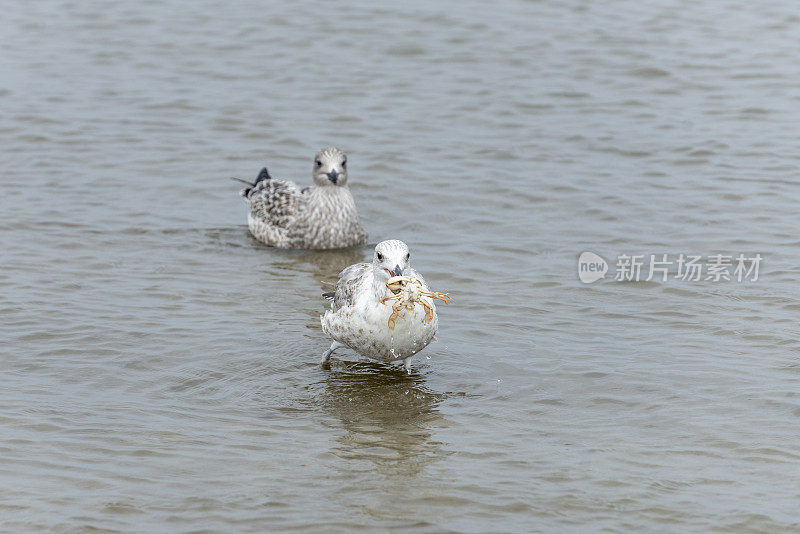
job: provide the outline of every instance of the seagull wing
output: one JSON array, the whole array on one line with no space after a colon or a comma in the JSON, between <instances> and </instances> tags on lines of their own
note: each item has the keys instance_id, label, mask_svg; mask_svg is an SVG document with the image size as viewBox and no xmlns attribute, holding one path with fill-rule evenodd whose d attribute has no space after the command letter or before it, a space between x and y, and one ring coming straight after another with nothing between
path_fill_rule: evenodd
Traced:
<instances>
[{"instance_id":1,"label":"seagull wing","mask_svg":"<svg viewBox=\"0 0 800 534\"><path fill-rule=\"evenodd\" d=\"M293 182L270 179L255 182L255 186L249 191L248 198L250 205L250 211L253 218L263 221L269 225L285 229L297 216L304 203L305 199Z\"/></svg>"},{"instance_id":2,"label":"seagull wing","mask_svg":"<svg viewBox=\"0 0 800 534\"><path fill-rule=\"evenodd\" d=\"M350 266L341 271L332 296L332 303L331 307L334 312L344 307L353 305L358 295L362 290L365 284L369 282L369 276L372 272L370 263L358 263ZM324 294L323 296L330 299L328 296Z\"/></svg>"}]
</instances>

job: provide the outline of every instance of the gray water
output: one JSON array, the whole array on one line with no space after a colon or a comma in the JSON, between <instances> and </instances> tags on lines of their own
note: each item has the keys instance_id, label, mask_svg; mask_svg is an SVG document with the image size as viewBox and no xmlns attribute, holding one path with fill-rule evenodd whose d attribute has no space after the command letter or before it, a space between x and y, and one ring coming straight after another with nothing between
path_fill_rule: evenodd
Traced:
<instances>
[{"instance_id":1,"label":"gray water","mask_svg":"<svg viewBox=\"0 0 800 534\"><path fill-rule=\"evenodd\" d=\"M201 1L197 2L8 2L0 19L0 352L0 529L4 531L411 531L415 532L648 531L774 532L800 528L800 313L797 205L800 200L800 70L797 59L800 19L792 2L416 2L399 5ZM415 358L413 375L340 350L329 371L316 365L328 343L317 322L327 303L319 297L344 266L370 258L371 247L335 252L282 251L260 246L247 232L243 204L229 176L252 177L266 164L274 176L309 185L313 152L330 143L348 151L351 187L372 243L394 237L410 244L413 262L435 290L450 292L456 302L440 308L439 340ZM757 281L615 281L613 271L618 254L762 254ZM613 264L607 278L587 286L578 280L577 257L589 249Z\"/></svg>"}]
</instances>

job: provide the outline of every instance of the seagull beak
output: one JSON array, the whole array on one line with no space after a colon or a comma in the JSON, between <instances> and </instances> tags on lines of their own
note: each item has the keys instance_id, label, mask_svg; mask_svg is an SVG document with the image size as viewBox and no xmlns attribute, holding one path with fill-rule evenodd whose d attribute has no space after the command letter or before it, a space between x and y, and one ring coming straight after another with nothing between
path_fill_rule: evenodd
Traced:
<instances>
[{"instance_id":1,"label":"seagull beak","mask_svg":"<svg viewBox=\"0 0 800 534\"><path fill-rule=\"evenodd\" d=\"M327 172L327 176L332 183L336 185L339 175L338 171L333 170L328 173Z\"/></svg>"},{"instance_id":2,"label":"seagull beak","mask_svg":"<svg viewBox=\"0 0 800 534\"><path fill-rule=\"evenodd\" d=\"M393 272L394 276L401 276L402 274L402 270L400 266L398 265L396 265Z\"/></svg>"}]
</instances>

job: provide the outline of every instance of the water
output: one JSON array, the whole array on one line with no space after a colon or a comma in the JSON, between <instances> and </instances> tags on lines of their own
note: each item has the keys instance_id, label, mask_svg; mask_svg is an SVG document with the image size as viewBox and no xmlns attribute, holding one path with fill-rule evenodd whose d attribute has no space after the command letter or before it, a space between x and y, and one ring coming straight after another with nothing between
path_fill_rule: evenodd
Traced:
<instances>
[{"instance_id":1,"label":"water","mask_svg":"<svg viewBox=\"0 0 800 534\"><path fill-rule=\"evenodd\" d=\"M402 5L203 1L194 3L35 2L6 5L0 26L0 162L0 339L2 343L0 407L0 525L4 531L248 531L287 530L463 532L598 531L783 531L800 527L800 395L797 204L800 199L800 73L796 64L800 19L791 3L583 2L414 3ZM333 252L278 251L258 245L246 232L244 207L229 176L253 177L265 163L274 175L309 184L313 153L329 143L348 151L352 189L372 242L397 237L410 244L413 263L436 290L449 292L456 302L440 308L440 339L414 360L414 375L341 351L328 372L315 365L328 344L317 322L327 303L319 297L342 267L370 257L370 248ZM619 254L754 254L765 257L757 282L578 282L576 257L588 249L613 262Z\"/></svg>"}]
</instances>

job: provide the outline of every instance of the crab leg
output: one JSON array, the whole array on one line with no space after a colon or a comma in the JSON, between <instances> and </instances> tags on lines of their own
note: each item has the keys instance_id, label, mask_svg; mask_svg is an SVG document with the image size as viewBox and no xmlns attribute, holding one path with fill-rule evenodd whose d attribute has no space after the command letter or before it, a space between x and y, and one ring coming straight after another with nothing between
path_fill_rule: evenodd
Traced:
<instances>
[{"instance_id":1,"label":"crab leg","mask_svg":"<svg viewBox=\"0 0 800 534\"><path fill-rule=\"evenodd\" d=\"M424 300L420 300L419 303L424 307L425 311L425 322L429 324L432 320L434 311L432 306Z\"/></svg>"},{"instance_id":2,"label":"crab leg","mask_svg":"<svg viewBox=\"0 0 800 534\"><path fill-rule=\"evenodd\" d=\"M439 292L420 291L420 294L433 299L437 299L442 300L446 303L451 303L452 299L448 294Z\"/></svg>"}]
</instances>

